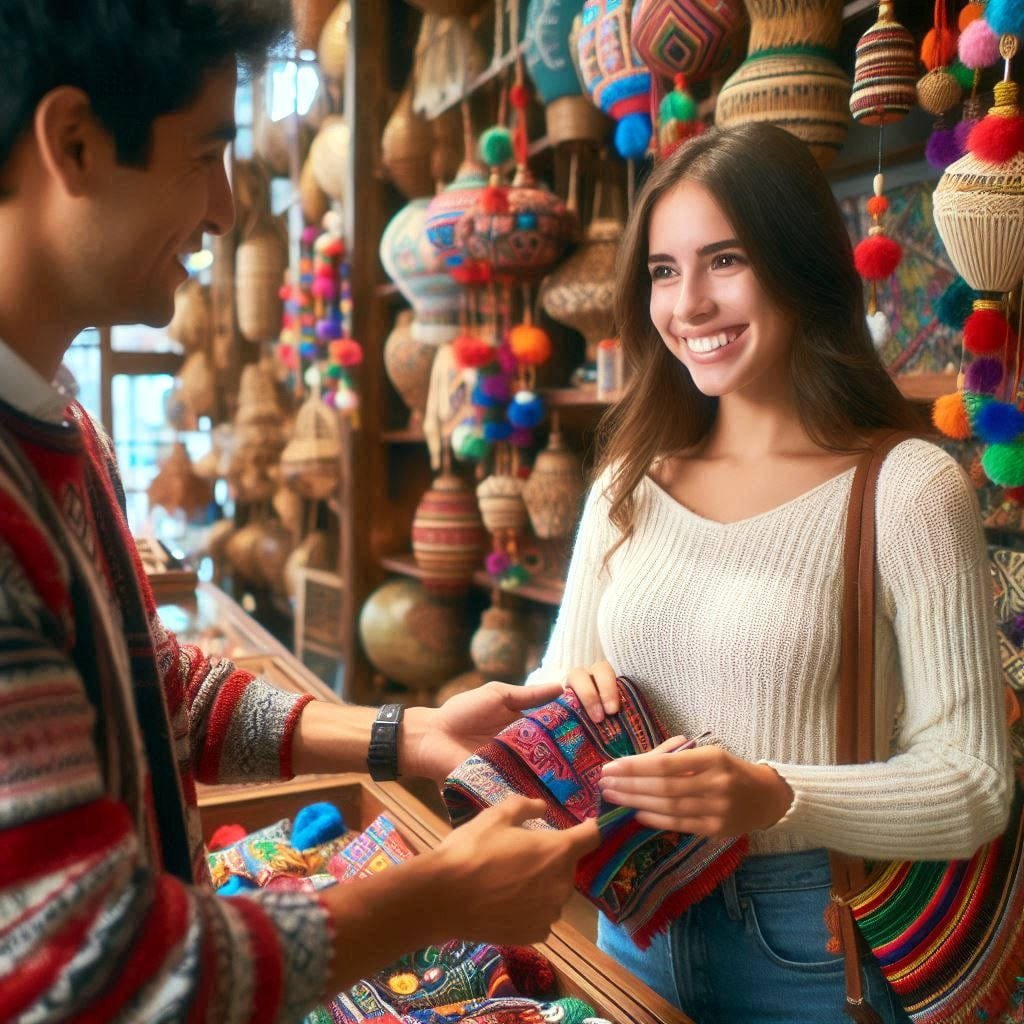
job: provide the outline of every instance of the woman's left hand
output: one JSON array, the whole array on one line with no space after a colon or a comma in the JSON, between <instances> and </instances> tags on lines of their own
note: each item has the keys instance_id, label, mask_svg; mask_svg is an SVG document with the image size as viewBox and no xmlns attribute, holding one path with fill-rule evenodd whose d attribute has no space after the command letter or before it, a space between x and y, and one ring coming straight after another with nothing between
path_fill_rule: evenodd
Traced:
<instances>
[{"instance_id":1,"label":"woman's left hand","mask_svg":"<svg viewBox=\"0 0 1024 1024\"><path fill-rule=\"evenodd\" d=\"M677 736L669 739L650 752L614 760L604 766L600 784L603 796L608 802L637 809L636 821L647 827L719 838L732 837L773 826L785 815L793 800L792 789L773 768L741 759L714 745L675 751L686 738Z\"/></svg>"}]
</instances>

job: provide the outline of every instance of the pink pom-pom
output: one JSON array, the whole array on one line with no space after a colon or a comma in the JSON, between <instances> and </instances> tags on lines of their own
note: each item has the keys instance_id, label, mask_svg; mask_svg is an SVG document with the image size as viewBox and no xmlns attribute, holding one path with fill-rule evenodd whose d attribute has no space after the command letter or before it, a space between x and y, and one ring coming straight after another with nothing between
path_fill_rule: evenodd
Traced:
<instances>
[{"instance_id":1,"label":"pink pom-pom","mask_svg":"<svg viewBox=\"0 0 1024 1024\"><path fill-rule=\"evenodd\" d=\"M329 301L333 301L337 296L337 283L331 279L322 277L318 277L313 283L312 288L312 293L314 297L320 298Z\"/></svg>"},{"instance_id":2,"label":"pink pom-pom","mask_svg":"<svg viewBox=\"0 0 1024 1024\"><path fill-rule=\"evenodd\" d=\"M297 350L291 345L283 345L278 347L277 352L278 360L290 371L296 371L299 367L299 359Z\"/></svg>"},{"instance_id":3,"label":"pink pom-pom","mask_svg":"<svg viewBox=\"0 0 1024 1024\"><path fill-rule=\"evenodd\" d=\"M511 563L507 555L503 552L497 551L489 554L485 560L485 566L488 573L493 576L500 576L510 567Z\"/></svg>"},{"instance_id":4,"label":"pink pom-pom","mask_svg":"<svg viewBox=\"0 0 1024 1024\"><path fill-rule=\"evenodd\" d=\"M996 164L1004 163L1024 149L1024 117L1019 115L1008 117L990 114L978 123L969 134L968 147L972 153L981 160Z\"/></svg>"},{"instance_id":5,"label":"pink pom-pom","mask_svg":"<svg viewBox=\"0 0 1024 1024\"><path fill-rule=\"evenodd\" d=\"M508 378L500 373L487 375L480 380L480 385L484 394L498 402L507 403L511 397L511 387Z\"/></svg>"},{"instance_id":6,"label":"pink pom-pom","mask_svg":"<svg viewBox=\"0 0 1024 1024\"><path fill-rule=\"evenodd\" d=\"M320 233L321 233L319 228L315 226L307 226L302 230L301 239L302 244L309 246L313 245Z\"/></svg>"},{"instance_id":7,"label":"pink pom-pom","mask_svg":"<svg viewBox=\"0 0 1024 1024\"><path fill-rule=\"evenodd\" d=\"M861 276L868 280L881 280L891 275L898 265L902 256L902 247L893 240L882 234L877 234L864 239L855 247L854 254L856 269Z\"/></svg>"},{"instance_id":8,"label":"pink pom-pom","mask_svg":"<svg viewBox=\"0 0 1024 1024\"><path fill-rule=\"evenodd\" d=\"M961 62L970 69L983 69L993 66L1000 61L999 37L989 26L983 17L969 24L959 37L958 44L958 53Z\"/></svg>"}]
</instances>

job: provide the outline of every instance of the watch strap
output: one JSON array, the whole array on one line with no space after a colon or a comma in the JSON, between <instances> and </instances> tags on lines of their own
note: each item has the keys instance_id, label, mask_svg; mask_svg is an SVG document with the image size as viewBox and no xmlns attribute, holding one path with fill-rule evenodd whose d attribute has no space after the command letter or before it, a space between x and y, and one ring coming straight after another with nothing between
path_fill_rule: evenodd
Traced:
<instances>
[{"instance_id":1,"label":"watch strap","mask_svg":"<svg viewBox=\"0 0 1024 1024\"><path fill-rule=\"evenodd\" d=\"M371 728L370 740L367 757L367 767L371 778L377 781L393 781L399 777L398 764L398 734L404 711L403 704L385 704L379 710Z\"/></svg>"}]
</instances>

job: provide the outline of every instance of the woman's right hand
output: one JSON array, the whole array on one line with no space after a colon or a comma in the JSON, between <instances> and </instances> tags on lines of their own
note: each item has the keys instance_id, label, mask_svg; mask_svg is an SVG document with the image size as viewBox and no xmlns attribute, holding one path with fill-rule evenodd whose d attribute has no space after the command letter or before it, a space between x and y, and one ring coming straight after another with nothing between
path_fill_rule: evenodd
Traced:
<instances>
[{"instance_id":1,"label":"woman's right hand","mask_svg":"<svg viewBox=\"0 0 1024 1024\"><path fill-rule=\"evenodd\" d=\"M583 705L592 721L601 722L606 714L616 714L620 711L616 680L617 674L609 661L599 661L586 668L575 668L569 671L564 684L564 689L571 689Z\"/></svg>"}]
</instances>

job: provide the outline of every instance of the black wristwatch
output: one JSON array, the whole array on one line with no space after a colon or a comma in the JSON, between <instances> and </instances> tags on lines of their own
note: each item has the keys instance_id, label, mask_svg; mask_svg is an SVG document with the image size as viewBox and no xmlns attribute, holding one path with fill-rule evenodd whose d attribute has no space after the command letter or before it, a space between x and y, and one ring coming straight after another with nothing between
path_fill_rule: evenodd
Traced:
<instances>
[{"instance_id":1,"label":"black wristwatch","mask_svg":"<svg viewBox=\"0 0 1024 1024\"><path fill-rule=\"evenodd\" d=\"M372 726L367 759L367 767L371 778L377 781L393 781L399 777L398 764L398 733L404 710L403 704L385 704L380 708Z\"/></svg>"}]
</instances>

